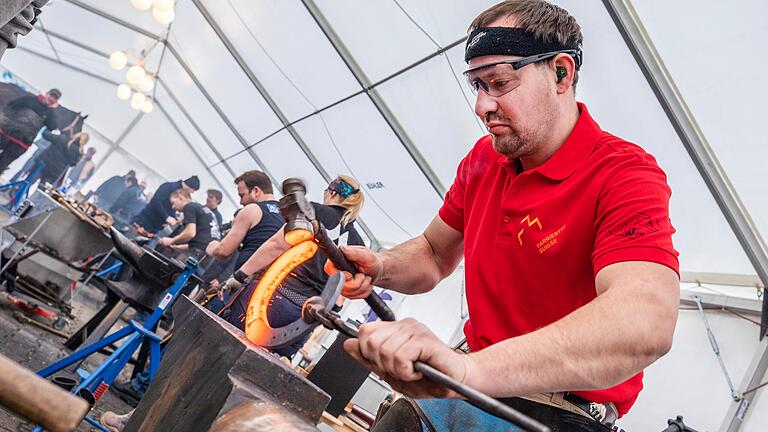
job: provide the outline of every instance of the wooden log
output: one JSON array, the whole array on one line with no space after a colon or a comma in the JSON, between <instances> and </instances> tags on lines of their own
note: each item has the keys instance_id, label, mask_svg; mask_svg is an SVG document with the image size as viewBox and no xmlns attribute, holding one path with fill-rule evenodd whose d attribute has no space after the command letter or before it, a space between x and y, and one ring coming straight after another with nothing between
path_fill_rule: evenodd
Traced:
<instances>
[{"instance_id":1,"label":"wooden log","mask_svg":"<svg viewBox=\"0 0 768 432\"><path fill-rule=\"evenodd\" d=\"M45 430L52 432L69 432L76 429L91 407L86 401L71 394L4 356L0 355L0 405L34 423L42 425Z\"/></svg>"},{"instance_id":2,"label":"wooden log","mask_svg":"<svg viewBox=\"0 0 768 432\"><path fill-rule=\"evenodd\" d=\"M255 413L260 412L273 419L279 417L281 412L290 413L293 424L315 427L330 399L328 395L269 352L250 343L241 331L184 296L178 300L174 308L175 324L174 334L155 377L126 427L124 432L152 431L179 432L208 430L217 418L225 416L230 411ZM282 411L271 408L260 411L255 406L282 407ZM317 429L285 429L301 431ZM226 419L234 418L231 413Z\"/></svg>"}]
</instances>

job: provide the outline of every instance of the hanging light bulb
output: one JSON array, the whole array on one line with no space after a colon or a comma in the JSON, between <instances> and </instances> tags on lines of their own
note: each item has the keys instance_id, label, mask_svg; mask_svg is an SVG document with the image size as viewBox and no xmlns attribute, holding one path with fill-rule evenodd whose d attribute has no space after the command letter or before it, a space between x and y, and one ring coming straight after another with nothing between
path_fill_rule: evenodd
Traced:
<instances>
[{"instance_id":1,"label":"hanging light bulb","mask_svg":"<svg viewBox=\"0 0 768 432\"><path fill-rule=\"evenodd\" d=\"M167 25L171 23L175 18L175 12L173 8L165 10L161 10L154 7L152 12L154 19L159 23L163 25Z\"/></svg>"},{"instance_id":2,"label":"hanging light bulb","mask_svg":"<svg viewBox=\"0 0 768 432\"><path fill-rule=\"evenodd\" d=\"M146 100L142 103L141 107L141 111L144 113L150 113L154 110L154 105L152 99L148 98L146 98Z\"/></svg>"},{"instance_id":3,"label":"hanging light bulb","mask_svg":"<svg viewBox=\"0 0 768 432\"><path fill-rule=\"evenodd\" d=\"M122 84L117 87L117 97L122 100L127 100L132 97L131 96L131 87L127 84Z\"/></svg>"},{"instance_id":4,"label":"hanging light bulb","mask_svg":"<svg viewBox=\"0 0 768 432\"><path fill-rule=\"evenodd\" d=\"M130 104L131 108L138 110L141 110L145 101L146 101L146 97L143 93L135 92L131 98L131 100Z\"/></svg>"},{"instance_id":5,"label":"hanging light bulb","mask_svg":"<svg viewBox=\"0 0 768 432\"><path fill-rule=\"evenodd\" d=\"M146 73L144 69L141 65L135 65L131 67L127 70L126 78L127 82L131 85L136 86L145 78Z\"/></svg>"},{"instance_id":6,"label":"hanging light bulb","mask_svg":"<svg viewBox=\"0 0 768 432\"><path fill-rule=\"evenodd\" d=\"M127 54L123 51L115 51L110 55L109 60L109 64L112 68L116 70L120 70L124 68L127 64L128 60Z\"/></svg>"},{"instance_id":7,"label":"hanging light bulb","mask_svg":"<svg viewBox=\"0 0 768 432\"><path fill-rule=\"evenodd\" d=\"M157 10L164 11L171 10L174 6L175 1L173 0L154 0L152 3L152 7Z\"/></svg>"},{"instance_id":8,"label":"hanging light bulb","mask_svg":"<svg viewBox=\"0 0 768 432\"><path fill-rule=\"evenodd\" d=\"M147 93L151 92L155 84L155 79L151 76L147 74L146 74L144 78L138 83L138 87L141 92Z\"/></svg>"},{"instance_id":9,"label":"hanging light bulb","mask_svg":"<svg viewBox=\"0 0 768 432\"><path fill-rule=\"evenodd\" d=\"M153 5L153 1L151 0L131 0L131 2L132 6L138 10L143 11L148 10Z\"/></svg>"}]
</instances>

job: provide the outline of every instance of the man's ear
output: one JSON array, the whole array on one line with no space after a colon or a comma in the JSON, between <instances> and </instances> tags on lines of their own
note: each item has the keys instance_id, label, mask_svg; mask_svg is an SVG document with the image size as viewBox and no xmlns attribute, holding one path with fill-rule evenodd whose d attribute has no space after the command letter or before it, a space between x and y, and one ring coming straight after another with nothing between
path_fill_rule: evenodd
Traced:
<instances>
[{"instance_id":1,"label":"man's ear","mask_svg":"<svg viewBox=\"0 0 768 432\"><path fill-rule=\"evenodd\" d=\"M563 53L556 56L551 63L551 66L553 70L558 94L564 93L572 87L576 72L574 59L568 54Z\"/></svg>"}]
</instances>

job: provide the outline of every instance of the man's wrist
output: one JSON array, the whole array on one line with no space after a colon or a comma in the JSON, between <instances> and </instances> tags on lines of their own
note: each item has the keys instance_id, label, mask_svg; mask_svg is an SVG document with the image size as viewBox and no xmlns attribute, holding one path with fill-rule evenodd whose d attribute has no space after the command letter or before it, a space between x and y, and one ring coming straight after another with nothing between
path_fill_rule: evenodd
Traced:
<instances>
[{"instance_id":1,"label":"man's wrist","mask_svg":"<svg viewBox=\"0 0 768 432\"><path fill-rule=\"evenodd\" d=\"M241 270L238 269L234 274L233 277L236 280L241 283L244 283L247 278L250 276Z\"/></svg>"}]
</instances>

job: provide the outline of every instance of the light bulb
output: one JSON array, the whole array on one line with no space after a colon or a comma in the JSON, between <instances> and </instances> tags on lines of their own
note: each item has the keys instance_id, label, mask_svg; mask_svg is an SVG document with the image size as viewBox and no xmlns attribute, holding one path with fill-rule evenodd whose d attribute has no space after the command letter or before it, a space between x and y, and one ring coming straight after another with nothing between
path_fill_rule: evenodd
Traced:
<instances>
[{"instance_id":1,"label":"light bulb","mask_svg":"<svg viewBox=\"0 0 768 432\"><path fill-rule=\"evenodd\" d=\"M109 60L109 64L112 68L116 70L120 70L124 68L128 61L127 54L123 51L115 51L110 55Z\"/></svg>"},{"instance_id":2,"label":"light bulb","mask_svg":"<svg viewBox=\"0 0 768 432\"><path fill-rule=\"evenodd\" d=\"M155 82L155 80L149 75L145 75L145 77L138 83L138 87L141 92L147 93L151 92L154 86Z\"/></svg>"},{"instance_id":3,"label":"light bulb","mask_svg":"<svg viewBox=\"0 0 768 432\"><path fill-rule=\"evenodd\" d=\"M154 107L153 101L148 98L142 103L141 110L144 113L150 113L153 111Z\"/></svg>"},{"instance_id":4,"label":"light bulb","mask_svg":"<svg viewBox=\"0 0 768 432\"><path fill-rule=\"evenodd\" d=\"M131 98L131 100L130 104L131 108L138 110L141 110L146 99L145 95L141 93L137 92L136 91Z\"/></svg>"},{"instance_id":5,"label":"light bulb","mask_svg":"<svg viewBox=\"0 0 768 432\"><path fill-rule=\"evenodd\" d=\"M142 66L138 65L134 65L128 69L128 71L126 75L126 79L129 84L135 86L139 84L144 78L146 74Z\"/></svg>"},{"instance_id":6,"label":"light bulb","mask_svg":"<svg viewBox=\"0 0 768 432\"><path fill-rule=\"evenodd\" d=\"M153 1L151 0L131 0L131 2L132 6L138 10L143 11L148 10L153 5Z\"/></svg>"},{"instance_id":7,"label":"light bulb","mask_svg":"<svg viewBox=\"0 0 768 432\"><path fill-rule=\"evenodd\" d=\"M154 7L152 12L154 19L159 23L163 25L167 25L171 23L175 18L175 12L173 8L166 10L161 10Z\"/></svg>"},{"instance_id":8,"label":"light bulb","mask_svg":"<svg viewBox=\"0 0 768 432\"><path fill-rule=\"evenodd\" d=\"M117 87L117 97L122 100L128 100L131 96L131 87L127 84L122 84Z\"/></svg>"},{"instance_id":9,"label":"light bulb","mask_svg":"<svg viewBox=\"0 0 768 432\"><path fill-rule=\"evenodd\" d=\"M152 7L155 9L162 11L166 11L173 8L175 3L174 0L154 0L152 3Z\"/></svg>"}]
</instances>

